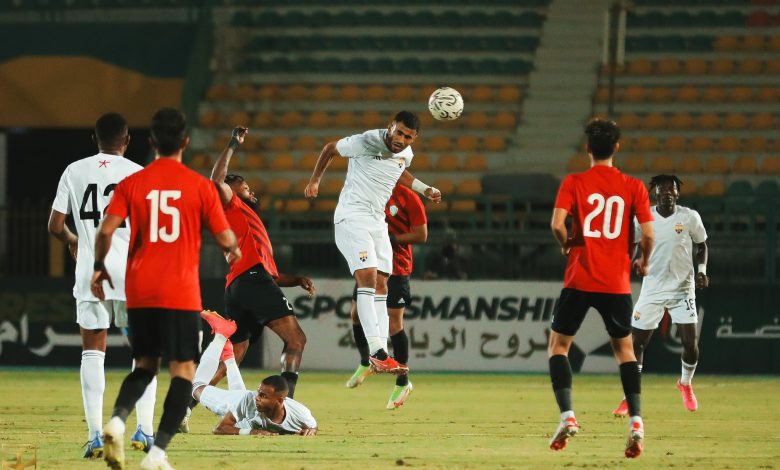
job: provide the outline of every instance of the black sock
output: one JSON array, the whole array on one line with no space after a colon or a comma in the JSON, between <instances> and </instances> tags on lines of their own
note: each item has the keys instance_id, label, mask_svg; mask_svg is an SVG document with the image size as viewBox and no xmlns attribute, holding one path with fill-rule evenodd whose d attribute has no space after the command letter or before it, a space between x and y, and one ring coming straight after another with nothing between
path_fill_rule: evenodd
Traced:
<instances>
[{"instance_id":1,"label":"black sock","mask_svg":"<svg viewBox=\"0 0 780 470\"><path fill-rule=\"evenodd\" d=\"M357 349L360 355L360 364L363 366L369 366L369 348L368 343L361 325L359 324L352 324L353 334Z\"/></svg>"},{"instance_id":2,"label":"black sock","mask_svg":"<svg viewBox=\"0 0 780 470\"><path fill-rule=\"evenodd\" d=\"M636 361L627 362L620 365L620 374L625 396L629 411L629 416L641 416L641 375Z\"/></svg>"},{"instance_id":3,"label":"black sock","mask_svg":"<svg viewBox=\"0 0 780 470\"><path fill-rule=\"evenodd\" d=\"M294 396L295 388L297 383L298 377L298 373L285 371L280 374L288 383L288 397L292 399Z\"/></svg>"},{"instance_id":4,"label":"black sock","mask_svg":"<svg viewBox=\"0 0 780 470\"><path fill-rule=\"evenodd\" d=\"M136 367L131 373L127 375L122 384L115 403L115 407L112 416L116 416L125 421L134 407L136 403L142 396L147 386L156 375L152 372L142 368Z\"/></svg>"},{"instance_id":5,"label":"black sock","mask_svg":"<svg viewBox=\"0 0 780 470\"><path fill-rule=\"evenodd\" d=\"M549 358L549 368L552 385L553 390L561 413L572 410L572 372L569 361L567 356L563 355L555 355Z\"/></svg>"},{"instance_id":6,"label":"black sock","mask_svg":"<svg viewBox=\"0 0 780 470\"><path fill-rule=\"evenodd\" d=\"M171 381L164 403L164 409L155 438L155 445L161 449L165 450L171 439L177 432L180 424L186 414L186 409L190 402L192 389L192 382L188 380L178 377L173 377Z\"/></svg>"},{"instance_id":7,"label":"black sock","mask_svg":"<svg viewBox=\"0 0 780 470\"><path fill-rule=\"evenodd\" d=\"M383 361L387 359L388 357L387 353L384 349L380 349L372 356L378 359Z\"/></svg>"},{"instance_id":8,"label":"black sock","mask_svg":"<svg viewBox=\"0 0 780 470\"><path fill-rule=\"evenodd\" d=\"M409 345L408 336L403 329L390 337L395 359L400 363L404 365L408 365L409 355ZM407 374L397 375L396 382L396 386L406 386L409 382Z\"/></svg>"}]
</instances>

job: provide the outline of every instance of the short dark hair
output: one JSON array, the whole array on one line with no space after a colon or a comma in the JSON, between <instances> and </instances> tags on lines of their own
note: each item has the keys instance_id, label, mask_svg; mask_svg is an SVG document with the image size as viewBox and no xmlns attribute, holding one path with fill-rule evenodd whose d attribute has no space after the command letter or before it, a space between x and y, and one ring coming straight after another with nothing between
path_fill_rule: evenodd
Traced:
<instances>
[{"instance_id":1,"label":"short dark hair","mask_svg":"<svg viewBox=\"0 0 780 470\"><path fill-rule=\"evenodd\" d=\"M151 137L155 147L160 155L165 156L171 155L181 148L185 138L186 120L184 114L176 108L162 108L156 112L152 118L150 129L151 131Z\"/></svg>"},{"instance_id":2,"label":"short dark hair","mask_svg":"<svg viewBox=\"0 0 780 470\"><path fill-rule=\"evenodd\" d=\"M394 122L401 122L407 127L414 130L419 133L420 129L420 120L418 116L414 113L409 111L401 111L396 114L394 118Z\"/></svg>"},{"instance_id":3,"label":"short dark hair","mask_svg":"<svg viewBox=\"0 0 780 470\"><path fill-rule=\"evenodd\" d=\"M229 174L225 176L224 182L227 184L240 183L244 181L244 179L241 175L235 174Z\"/></svg>"},{"instance_id":4,"label":"short dark hair","mask_svg":"<svg viewBox=\"0 0 780 470\"><path fill-rule=\"evenodd\" d=\"M679 191L681 190L682 182L676 175L661 174L652 177L649 184L650 191L653 191L655 187L659 186L662 184L671 182L676 185L676 189Z\"/></svg>"},{"instance_id":5,"label":"short dark hair","mask_svg":"<svg viewBox=\"0 0 780 470\"><path fill-rule=\"evenodd\" d=\"M96 122L94 131L98 144L110 145L123 143L128 131L128 125L126 120L121 114L114 112L109 112L100 116Z\"/></svg>"},{"instance_id":6,"label":"short dark hair","mask_svg":"<svg viewBox=\"0 0 780 470\"><path fill-rule=\"evenodd\" d=\"M613 121L600 118L594 118L589 122L585 128L585 133L588 137L588 147L594 158L598 160L603 160L608 158L613 155L615 144L620 140L621 132L617 124Z\"/></svg>"},{"instance_id":7,"label":"short dark hair","mask_svg":"<svg viewBox=\"0 0 780 470\"><path fill-rule=\"evenodd\" d=\"M285 378L279 375L273 375L267 377L262 380L261 384L273 387L276 393L282 393L286 394L289 389L288 383Z\"/></svg>"}]
</instances>

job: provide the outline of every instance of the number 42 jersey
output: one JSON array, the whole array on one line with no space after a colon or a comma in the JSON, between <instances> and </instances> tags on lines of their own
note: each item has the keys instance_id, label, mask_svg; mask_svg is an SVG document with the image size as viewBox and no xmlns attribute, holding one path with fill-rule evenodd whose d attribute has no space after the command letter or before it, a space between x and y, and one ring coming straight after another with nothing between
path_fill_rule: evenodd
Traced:
<instances>
[{"instance_id":1,"label":"number 42 jersey","mask_svg":"<svg viewBox=\"0 0 780 470\"><path fill-rule=\"evenodd\" d=\"M72 214L79 240L73 295L78 301L98 301L90 292L90 282L93 271L95 234L116 185L127 176L141 170L141 166L121 156L100 153L71 163L65 170L61 176L52 208L63 214ZM106 282L104 287L107 300L125 300L125 270L130 232L129 226L120 227L114 234L111 248L104 262L112 278L114 290Z\"/></svg>"},{"instance_id":2,"label":"number 42 jersey","mask_svg":"<svg viewBox=\"0 0 780 470\"><path fill-rule=\"evenodd\" d=\"M654 220L650 210L648 193L643 183L636 178L624 174L614 167L598 165L584 172L569 175L563 180L554 207L568 211L572 218L570 237L570 251L564 279L564 287L590 292L617 294L630 294L631 256L633 252L633 221L635 216L639 224Z\"/></svg>"}]
</instances>

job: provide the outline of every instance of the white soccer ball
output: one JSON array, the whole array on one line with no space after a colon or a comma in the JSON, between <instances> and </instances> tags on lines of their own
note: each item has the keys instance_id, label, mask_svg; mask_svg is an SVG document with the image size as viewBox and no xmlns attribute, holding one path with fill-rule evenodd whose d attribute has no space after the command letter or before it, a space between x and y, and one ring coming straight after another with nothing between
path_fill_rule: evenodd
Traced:
<instances>
[{"instance_id":1,"label":"white soccer ball","mask_svg":"<svg viewBox=\"0 0 780 470\"><path fill-rule=\"evenodd\" d=\"M463 112L464 104L462 97L458 91L449 87L442 87L434 91L429 97L428 106L430 112L435 119L448 121L458 119Z\"/></svg>"}]
</instances>

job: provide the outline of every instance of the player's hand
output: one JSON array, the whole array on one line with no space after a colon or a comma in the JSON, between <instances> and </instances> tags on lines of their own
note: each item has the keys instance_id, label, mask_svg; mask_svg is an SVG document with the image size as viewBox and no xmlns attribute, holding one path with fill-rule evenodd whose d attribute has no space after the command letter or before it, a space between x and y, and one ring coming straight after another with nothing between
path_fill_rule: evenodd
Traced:
<instances>
[{"instance_id":1,"label":"player's hand","mask_svg":"<svg viewBox=\"0 0 780 470\"><path fill-rule=\"evenodd\" d=\"M308 198L316 198L318 195L318 191L319 183L312 182L310 181L305 188L304 193L305 197Z\"/></svg>"},{"instance_id":2,"label":"player's hand","mask_svg":"<svg viewBox=\"0 0 780 470\"><path fill-rule=\"evenodd\" d=\"M275 436L279 434L277 433L271 432L263 429L254 429L249 433L252 435L271 436Z\"/></svg>"},{"instance_id":3,"label":"player's hand","mask_svg":"<svg viewBox=\"0 0 780 470\"><path fill-rule=\"evenodd\" d=\"M442 199L442 195L440 191L436 188L431 186L432 187L427 188L424 194L427 198L435 203L440 203Z\"/></svg>"},{"instance_id":4,"label":"player's hand","mask_svg":"<svg viewBox=\"0 0 780 470\"><path fill-rule=\"evenodd\" d=\"M707 275L701 272L700 272L695 275L695 282L696 288L701 289L707 288L709 284L709 280Z\"/></svg>"},{"instance_id":5,"label":"player's hand","mask_svg":"<svg viewBox=\"0 0 780 470\"><path fill-rule=\"evenodd\" d=\"M307 277L303 276L299 278L299 286L308 292L310 298L314 296L316 291L313 281Z\"/></svg>"},{"instance_id":6,"label":"player's hand","mask_svg":"<svg viewBox=\"0 0 780 470\"><path fill-rule=\"evenodd\" d=\"M68 243L68 248L71 256L74 261L78 260L77 259L78 251L78 239L75 240Z\"/></svg>"},{"instance_id":7,"label":"player's hand","mask_svg":"<svg viewBox=\"0 0 780 470\"><path fill-rule=\"evenodd\" d=\"M644 258L640 258L633 262L633 268L636 274L643 277L648 275L649 268L647 262L645 262Z\"/></svg>"},{"instance_id":8,"label":"player's hand","mask_svg":"<svg viewBox=\"0 0 780 470\"><path fill-rule=\"evenodd\" d=\"M316 435L317 429L315 428L305 428L300 431L299 430L299 435L306 437L312 437Z\"/></svg>"},{"instance_id":9,"label":"player's hand","mask_svg":"<svg viewBox=\"0 0 780 470\"><path fill-rule=\"evenodd\" d=\"M568 257L570 253L571 249L572 248L568 246L564 246L562 247L561 248L561 253L564 257Z\"/></svg>"},{"instance_id":10,"label":"player's hand","mask_svg":"<svg viewBox=\"0 0 780 470\"><path fill-rule=\"evenodd\" d=\"M248 128L244 127L236 126L232 131L229 146L235 151L241 143L242 145L248 132Z\"/></svg>"},{"instance_id":11,"label":"player's hand","mask_svg":"<svg viewBox=\"0 0 780 470\"><path fill-rule=\"evenodd\" d=\"M111 277L107 272L104 267L101 271L94 271L90 285L90 289L93 295L103 302L105 299L105 293L103 287L103 281L108 281L109 285L113 290L114 286Z\"/></svg>"},{"instance_id":12,"label":"player's hand","mask_svg":"<svg viewBox=\"0 0 780 470\"><path fill-rule=\"evenodd\" d=\"M234 249L230 251L225 254L226 260L230 266L231 265L242 257L242 255L241 250L237 245Z\"/></svg>"}]
</instances>

